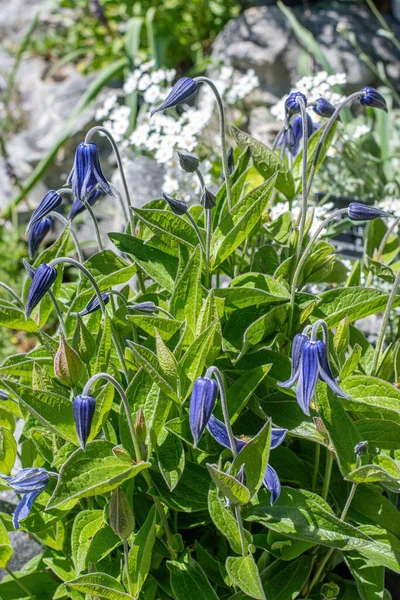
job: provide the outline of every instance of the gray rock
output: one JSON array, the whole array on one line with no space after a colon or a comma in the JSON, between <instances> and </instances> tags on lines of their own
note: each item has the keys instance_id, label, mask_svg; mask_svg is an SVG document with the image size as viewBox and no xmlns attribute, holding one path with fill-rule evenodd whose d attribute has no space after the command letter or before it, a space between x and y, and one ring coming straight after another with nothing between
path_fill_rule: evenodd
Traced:
<instances>
[{"instance_id":1,"label":"gray rock","mask_svg":"<svg viewBox=\"0 0 400 600\"><path fill-rule=\"evenodd\" d=\"M213 50L213 56L243 71L252 67L259 77L262 91L281 97L298 81L298 60L302 53L302 46L285 17L278 6L262 6L248 9L237 18L230 21L216 39ZM360 59L358 53L344 36L337 33L336 28L339 22L344 23L349 31L354 33L360 46L376 65L379 60L385 65L395 85L399 86L400 65L398 52L390 41L377 33L379 27L374 17L366 8L359 6L339 7L316 10L304 11L300 6L292 9L299 21L312 32L335 72L346 72L348 80L347 92L355 91L362 85L374 85L378 83L376 76ZM400 33L400 25L393 19L389 19L390 25L397 37Z\"/></svg>"},{"instance_id":2,"label":"gray rock","mask_svg":"<svg viewBox=\"0 0 400 600\"><path fill-rule=\"evenodd\" d=\"M141 207L151 200L161 197L164 172L163 168L150 158L143 156L135 156L134 158L124 161L124 168L129 191L132 199L132 204L136 207ZM123 190L119 173L117 171L112 178L113 183L119 190Z\"/></svg>"}]
</instances>

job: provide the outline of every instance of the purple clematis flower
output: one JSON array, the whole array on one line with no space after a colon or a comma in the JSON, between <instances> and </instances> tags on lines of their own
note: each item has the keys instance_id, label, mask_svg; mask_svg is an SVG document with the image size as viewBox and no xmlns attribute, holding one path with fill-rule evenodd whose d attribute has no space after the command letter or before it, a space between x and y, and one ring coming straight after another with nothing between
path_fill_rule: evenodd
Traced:
<instances>
[{"instance_id":1,"label":"purple clematis flower","mask_svg":"<svg viewBox=\"0 0 400 600\"><path fill-rule=\"evenodd\" d=\"M165 109L175 107L180 104L190 99L196 94L198 90L198 86L197 82L192 79L188 77L182 77L175 83L172 89L166 98L160 106L156 108L151 111L151 117L156 113Z\"/></svg>"},{"instance_id":2,"label":"purple clematis flower","mask_svg":"<svg viewBox=\"0 0 400 600\"><path fill-rule=\"evenodd\" d=\"M300 108L299 97L304 101L305 106L307 106L307 99L305 95L298 91L291 93L285 102L286 117L289 122L292 116L301 112L301 106Z\"/></svg>"},{"instance_id":3,"label":"purple clematis flower","mask_svg":"<svg viewBox=\"0 0 400 600\"><path fill-rule=\"evenodd\" d=\"M15 509L13 516L13 524L15 529L20 528L20 521L29 515L34 502L40 494L45 488L49 482L49 474L44 468L25 468L14 476L0 475L14 491L23 496Z\"/></svg>"},{"instance_id":4,"label":"purple clematis flower","mask_svg":"<svg viewBox=\"0 0 400 600\"><path fill-rule=\"evenodd\" d=\"M85 206L81 200L76 197L71 207L70 212L68 217L71 222L78 214L80 214L86 210ZM103 190L99 188L95 188L89 195L87 199L87 203L91 206L93 206L97 200L101 198L104 194Z\"/></svg>"},{"instance_id":5,"label":"purple clematis flower","mask_svg":"<svg viewBox=\"0 0 400 600\"><path fill-rule=\"evenodd\" d=\"M195 380L192 392L190 402L189 418L190 426L194 441L195 449L210 419L216 400L218 392L218 384L213 378L205 377L200 377Z\"/></svg>"},{"instance_id":6,"label":"purple clematis flower","mask_svg":"<svg viewBox=\"0 0 400 600\"><path fill-rule=\"evenodd\" d=\"M57 277L57 272L55 268L44 263L42 263L34 272L30 268L29 275L32 279L26 303L25 314L26 318L28 318L34 309L53 284Z\"/></svg>"},{"instance_id":7,"label":"purple clematis flower","mask_svg":"<svg viewBox=\"0 0 400 600\"><path fill-rule=\"evenodd\" d=\"M51 229L54 220L50 217L45 217L39 221L35 222L30 229L28 240L28 251L30 259L33 260L40 245L47 235Z\"/></svg>"},{"instance_id":8,"label":"purple clematis flower","mask_svg":"<svg viewBox=\"0 0 400 600\"><path fill-rule=\"evenodd\" d=\"M231 449L229 438L225 424L213 416L211 416L207 425L207 429L215 440L224 447ZM271 505L274 504L279 497L281 488L280 480L275 470L269 465L268 465L265 473L263 482L265 486L271 493ZM283 442L288 430L287 429L275 428L273 426L271 433L271 450L275 449ZM236 449L238 453L246 446L247 442L235 437Z\"/></svg>"},{"instance_id":9,"label":"purple clematis flower","mask_svg":"<svg viewBox=\"0 0 400 600\"><path fill-rule=\"evenodd\" d=\"M113 193L101 167L99 153L97 145L93 142L87 143L83 142L78 145L75 156L74 165L67 182L71 184L73 193L77 199L87 198L95 188L99 188L104 193L113 196Z\"/></svg>"},{"instance_id":10,"label":"purple clematis flower","mask_svg":"<svg viewBox=\"0 0 400 600\"><path fill-rule=\"evenodd\" d=\"M54 190L49 190L45 195L37 207L32 214L32 215L26 230L26 233L28 233L34 224L40 221L59 206L62 202L62 197L59 193Z\"/></svg>"},{"instance_id":11,"label":"purple clematis flower","mask_svg":"<svg viewBox=\"0 0 400 600\"><path fill-rule=\"evenodd\" d=\"M362 105L383 110L388 113L388 110L385 98L375 89L371 87L367 86L360 89L360 95L358 98Z\"/></svg>"},{"instance_id":12,"label":"purple clematis flower","mask_svg":"<svg viewBox=\"0 0 400 600\"><path fill-rule=\"evenodd\" d=\"M78 313L74 313L77 315L82 316L80 317L85 316L92 313L96 311L100 308L100 304L97 295L94 295L83 310ZM110 295L105 292L101 293L103 300L104 304L108 303L110 299Z\"/></svg>"},{"instance_id":13,"label":"purple clematis flower","mask_svg":"<svg viewBox=\"0 0 400 600\"><path fill-rule=\"evenodd\" d=\"M384 211L362 203L356 202L351 202L348 208L348 215L351 220L356 221L366 221L384 217L390 217L389 213Z\"/></svg>"},{"instance_id":14,"label":"purple clematis flower","mask_svg":"<svg viewBox=\"0 0 400 600\"><path fill-rule=\"evenodd\" d=\"M73 405L73 412L77 433L82 449L85 451L87 440L90 434L91 426L96 406L96 400L91 396L78 395L74 398Z\"/></svg>"}]
</instances>

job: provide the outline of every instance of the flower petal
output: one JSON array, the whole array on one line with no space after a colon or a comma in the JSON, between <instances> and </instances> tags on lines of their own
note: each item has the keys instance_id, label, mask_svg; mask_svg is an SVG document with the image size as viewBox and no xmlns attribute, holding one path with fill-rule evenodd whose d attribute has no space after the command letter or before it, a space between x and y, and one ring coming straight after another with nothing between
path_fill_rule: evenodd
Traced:
<instances>
[{"instance_id":1,"label":"flower petal","mask_svg":"<svg viewBox=\"0 0 400 600\"><path fill-rule=\"evenodd\" d=\"M332 390L336 394L341 397L346 398L350 398L339 386L336 381L332 373L329 363L328 355L326 345L322 340L317 340L318 363L319 375L320 379L326 383Z\"/></svg>"},{"instance_id":2,"label":"flower petal","mask_svg":"<svg viewBox=\"0 0 400 600\"><path fill-rule=\"evenodd\" d=\"M283 442L288 431L287 429L275 428L273 426L271 433L271 446L270 444L271 449L275 449L276 448Z\"/></svg>"},{"instance_id":3,"label":"flower petal","mask_svg":"<svg viewBox=\"0 0 400 600\"><path fill-rule=\"evenodd\" d=\"M270 501L272 506L276 502L279 497L281 490L281 486L279 478L275 470L268 464L263 481L264 485L270 491L271 495Z\"/></svg>"},{"instance_id":4,"label":"flower petal","mask_svg":"<svg viewBox=\"0 0 400 600\"><path fill-rule=\"evenodd\" d=\"M32 507L34 502L43 490L39 490L41 491L31 492L24 495L17 505L13 514L13 524L15 529L19 529L21 520L29 516Z\"/></svg>"},{"instance_id":5,"label":"flower petal","mask_svg":"<svg viewBox=\"0 0 400 600\"><path fill-rule=\"evenodd\" d=\"M211 416L212 411L214 407L218 391L218 384L214 379L207 377L200 377L196 379L191 396L190 403L189 418L190 426L194 441L194 447L196 447Z\"/></svg>"},{"instance_id":6,"label":"flower petal","mask_svg":"<svg viewBox=\"0 0 400 600\"><path fill-rule=\"evenodd\" d=\"M315 392L319 372L317 354L317 346L316 342L310 341L304 344L302 351L302 355L300 365L300 371L298 383L296 390L297 402L307 416L309 416L309 406Z\"/></svg>"},{"instance_id":7,"label":"flower petal","mask_svg":"<svg viewBox=\"0 0 400 600\"><path fill-rule=\"evenodd\" d=\"M230 441L225 424L216 418L212 414L208 422L207 428L210 433L215 440L220 444L226 448L231 449ZM235 437L236 447L236 451L239 452L246 444L245 442Z\"/></svg>"}]
</instances>

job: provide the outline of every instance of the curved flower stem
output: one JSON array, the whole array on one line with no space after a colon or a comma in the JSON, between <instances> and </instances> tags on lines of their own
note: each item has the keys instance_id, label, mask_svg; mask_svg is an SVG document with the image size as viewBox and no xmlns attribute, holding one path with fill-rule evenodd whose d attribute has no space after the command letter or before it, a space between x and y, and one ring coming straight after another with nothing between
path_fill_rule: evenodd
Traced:
<instances>
[{"instance_id":1,"label":"curved flower stem","mask_svg":"<svg viewBox=\"0 0 400 600\"><path fill-rule=\"evenodd\" d=\"M134 235L134 226L132 210L132 204L125 175L122 163L121 156L117 144L114 139L110 132L105 128L101 126L95 126L89 130L85 138L85 143L89 143L96 132L105 134L111 145L116 159L122 182L126 199L131 230L131 234Z\"/></svg>"},{"instance_id":2,"label":"curved flower stem","mask_svg":"<svg viewBox=\"0 0 400 600\"><path fill-rule=\"evenodd\" d=\"M205 251L203 240L201 235L200 230L197 224L192 216L188 211L185 215L191 223L195 231L200 244L202 250L205 255Z\"/></svg>"},{"instance_id":3,"label":"curved flower stem","mask_svg":"<svg viewBox=\"0 0 400 600\"><path fill-rule=\"evenodd\" d=\"M383 237L380 244L376 254L374 258L375 258L378 262L385 248L387 242L390 236L395 230L398 226L400 222L400 216L393 221L392 225L388 228ZM373 275L371 271L368 275L365 285L365 287L369 287L371 283Z\"/></svg>"},{"instance_id":4,"label":"curved flower stem","mask_svg":"<svg viewBox=\"0 0 400 600\"><path fill-rule=\"evenodd\" d=\"M48 292L53 304L59 321L60 327L63 333L65 340L67 340L67 332L62 312L58 303L52 291L50 289Z\"/></svg>"},{"instance_id":5,"label":"curved flower stem","mask_svg":"<svg viewBox=\"0 0 400 600\"><path fill-rule=\"evenodd\" d=\"M328 328L325 321L322 319L318 319L313 325L311 329L311 341L317 341L319 328L322 328L323 340L326 346L327 346L328 342Z\"/></svg>"},{"instance_id":6,"label":"curved flower stem","mask_svg":"<svg viewBox=\"0 0 400 600\"><path fill-rule=\"evenodd\" d=\"M90 389L94 382L100 379L105 379L113 385L119 394L124 407L135 453L135 457L138 462L143 461L140 444L135 429L132 419L129 403L125 391L115 378L107 373L97 373L88 380L83 388L82 395L89 395ZM166 536L169 544L169 549L172 557L175 558L175 552L173 549L173 537L161 503L156 497L152 497L160 517L163 527ZM149 488L154 487L150 473L145 469L141 472Z\"/></svg>"},{"instance_id":7,"label":"curved flower stem","mask_svg":"<svg viewBox=\"0 0 400 600\"><path fill-rule=\"evenodd\" d=\"M318 583L325 568L325 567L332 556L336 548L331 548L327 553L324 558L320 564L318 569L313 578L308 589L306 598L308 598L314 586ZM348 510L354 497L358 483L353 482L350 492L345 505L343 509L342 513L339 519L344 522L346 518ZM361 463L360 456L357 455L356 460L356 469L358 469Z\"/></svg>"},{"instance_id":8,"label":"curved flower stem","mask_svg":"<svg viewBox=\"0 0 400 600\"><path fill-rule=\"evenodd\" d=\"M74 259L67 257L58 257L49 262L49 266L55 266L58 264L65 263L73 265L81 271L89 280L97 296L104 320L107 318L107 312L100 289L96 281L90 272L84 266ZM116 336L111 321L111 336L119 359L121 363L121 367L128 382L129 380L129 376L123 355L121 352L119 341Z\"/></svg>"},{"instance_id":9,"label":"curved flower stem","mask_svg":"<svg viewBox=\"0 0 400 600\"><path fill-rule=\"evenodd\" d=\"M291 287L291 294L289 318L289 322L288 331L291 331L293 316L295 301L295 295L299 277L304 264L309 256L310 250L321 232L327 225L330 221L337 217L348 213L348 208L339 209L330 214L320 225L310 240L307 246L301 255L297 264L293 277Z\"/></svg>"},{"instance_id":10,"label":"curved flower stem","mask_svg":"<svg viewBox=\"0 0 400 600\"><path fill-rule=\"evenodd\" d=\"M271 149L272 149L273 152L275 152L279 141L281 137L285 131L285 125L283 125L278 132L275 138Z\"/></svg>"},{"instance_id":11,"label":"curved flower stem","mask_svg":"<svg viewBox=\"0 0 400 600\"><path fill-rule=\"evenodd\" d=\"M215 84L208 78L204 76L194 78L194 81L201 83L206 83L211 89L216 99L218 107L220 128L221 148L223 171L226 185L228 208L230 210L232 205L231 194L231 186L228 163L226 139L225 124L225 113L221 97Z\"/></svg>"},{"instance_id":12,"label":"curved flower stem","mask_svg":"<svg viewBox=\"0 0 400 600\"><path fill-rule=\"evenodd\" d=\"M205 283L207 288L211 287L210 286L210 249L211 245L212 225L212 216L211 209L204 208L204 219L206 231L206 247L202 244L202 248L205 254L206 264ZM199 179L202 191L203 192L205 188L205 183L204 178L200 170L197 168L196 173Z\"/></svg>"},{"instance_id":13,"label":"curved flower stem","mask_svg":"<svg viewBox=\"0 0 400 600\"><path fill-rule=\"evenodd\" d=\"M355 99L359 98L362 93L359 91L348 96L336 109L325 125L323 132L318 142L308 182L307 195L308 196L311 190L312 185L321 152L330 130L342 110Z\"/></svg>"},{"instance_id":14,"label":"curved flower stem","mask_svg":"<svg viewBox=\"0 0 400 600\"><path fill-rule=\"evenodd\" d=\"M124 216L125 223L128 224L129 220L128 214L122 195L116 186L110 182L109 183L110 187L113 193L118 200L122 211Z\"/></svg>"},{"instance_id":15,"label":"curved flower stem","mask_svg":"<svg viewBox=\"0 0 400 600\"><path fill-rule=\"evenodd\" d=\"M96 239L96 241L99 251L103 250L103 247L99 230L97 219L89 203L83 197L79 199L83 204L88 212L92 221ZM74 196L72 189L68 188L62 188L57 191L60 195L68 193L69 195Z\"/></svg>"},{"instance_id":16,"label":"curved flower stem","mask_svg":"<svg viewBox=\"0 0 400 600\"><path fill-rule=\"evenodd\" d=\"M300 95L297 99L301 109L302 127L303 152L302 157L302 201L299 225L299 234L297 246L297 259L299 258L301 251L304 236L304 232L307 214L307 200L308 196L307 189L307 168L308 132L308 124L306 106L303 98Z\"/></svg>"},{"instance_id":17,"label":"curved flower stem","mask_svg":"<svg viewBox=\"0 0 400 600\"><path fill-rule=\"evenodd\" d=\"M15 291L9 286L3 282L0 281L0 288L2 288L9 292L17 302L20 308L22 308L24 311L25 307L24 304Z\"/></svg>"},{"instance_id":18,"label":"curved flower stem","mask_svg":"<svg viewBox=\"0 0 400 600\"><path fill-rule=\"evenodd\" d=\"M226 393L225 392L225 386L222 374L216 366L210 366L206 372L205 377L209 377L214 376L218 384L224 421L227 431L230 443L233 458L236 458L237 454L236 443L230 422ZM240 537L241 539L242 555L246 556L248 552L243 523L240 508L241 507L235 504L235 514L239 530Z\"/></svg>"},{"instance_id":19,"label":"curved flower stem","mask_svg":"<svg viewBox=\"0 0 400 600\"><path fill-rule=\"evenodd\" d=\"M157 305L157 309L156 310L163 313L169 317L169 318L174 319L174 317L165 309L158 306Z\"/></svg>"},{"instance_id":20,"label":"curved flower stem","mask_svg":"<svg viewBox=\"0 0 400 600\"><path fill-rule=\"evenodd\" d=\"M374 352L371 374L375 375L378 367L382 348L385 336L386 329L389 321L390 316L390 312L397 294L397 292L400 282L400 269L397 274L390 294L386 306Z\"/></svg>"},{"instance_id":21,"label":"curved flower stem","mask_svg":"<svg viewBox=\"0 0 400 600\"><path fill-rule=\"evenodd\" d=\"M84 258L82 250L78 239L75 233L72 228L72 223L70 229L70 234L76 249L77 257L78 255L79 262L83 263L84 262ZM54 217L60 221L65 227L68 226L69 222L64 216L57 212L53 211L49 213L49 216Z\"/></svg>"}]
</instances>

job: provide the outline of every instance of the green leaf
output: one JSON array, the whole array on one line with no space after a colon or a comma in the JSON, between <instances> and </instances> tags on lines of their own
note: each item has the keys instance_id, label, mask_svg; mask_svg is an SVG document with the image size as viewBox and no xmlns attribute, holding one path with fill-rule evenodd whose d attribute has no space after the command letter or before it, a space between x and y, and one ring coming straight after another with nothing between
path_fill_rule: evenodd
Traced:
<instances>
[{"instance_id":1,"label":"green leaf","mask_svg":"<svg viewBox=\"0 0 400 600\"><path fill-rule=\"evenodd\" d=\"M360 361L362 354L362 349L360 345L356 343L353 348L351 352L347 358L340 372L340 379L344 379L352 374L356 368Z\"/></svg>"},{"instance_id":2,"label":"green leaf","mask_svg":"<svg viewBox=\"0 0 400 600\"><path fill-rule=\"evenodd\" d=\"M28 332L37 332L38 328L34 320L31 318L26 319L23 311L17 308L10 303L4 300L0 300L0 325L6 327L17 329Z\"/></svg>"},{"instance_id":3,"label":"green leaf","mask_svg":"<svg viewBox=\"0 0 400 600\"><path fill-rule=\"evenodd\" d=\"M368 558L377 564L385 567L397 573L400 573L400 565L399 561L400 551L400 540L388 531L371 525L361 525L358 529L370 538L371 542L365 546L359 549L359 553Z\"/></svg>"},{"instance_id":4,"label":"green leaf","mask_svg":"<svg viewBox=\"0 0 400 600\"><path fill-rule=\"evenodd\" d=\"M290 299L290 294L284 285L274 280L272 277L264 276L269 286L268 290L246 287L234 287L215 289L214 292L215 296L225 299L225 308L232 310L236 310L252 306L256 306L268 304L279 303Z\"/></svg>"},{"instance_id":5,"label":"green leaf","mask_svg":"<svg viewBox=\"0 0 400 600\"><path fill-rule=\"evenodd\" d=\"M152 377L154 381L165 394L176 402L179 402L176 393L167 377L161 371L157 357L152 351L140 345L128 340L128 344L134 356L136 362L146 370L148 374Z\"/></svg>"},{"instance_id":6,"label":"green leaf","mask_svg":"<svg viewBox=\"0 0 400 600\"><path fill-rule=\"evenodd\" d=\"M383 566L378 566L371 561L355 552L349 552L344 554L345 561L356 582L358 591L360 595L361 600L379 600L383 599L384 587L385 570Z\"/></svg>"},{"instance_id":7,"label":"green leaf","mask_svg":"<svg viewBox=\"0 0 400 600\"><path fill-rule=\"evenodd\" d=\"M185 467L185 454L182 443L176 436L171 433L168 433L163 441L159 441L156 450L159 469L170 491L173 491L179 482Z\"/></svg>"},{"instance_id":8,"label":"green leaf","mask_svg":"<svg viewBox=\"0 0 400 600\"><path fill-rule=\"evenodd\" d=\"M65 440L70 441L77 445L78 442L73 414L71 401L60 395L39 390L34 390L27 386L15 382L11 380L2 380L2 386L18 399L21 405L31 413L33 417L54 433L61 436Z\"/></svg>"},{"instance_id":9,"label":"green leaf","mask_svg":"<svg viewBox=\"0 0 400 600\"><path fill-rule=\"evenodd\" d=\"M134 323L134 325L142 329L146 333L155 338L157 331L162 339L167 342L179 329L182 324L178 321L167 317L163 317L156 315L127 315L125 318Z\"/></svg>"},{"instance_id":10,"label":"green leaf","mask_svg":"<svg viewBox=\"0 0 400 600\"><path fill-rule=\"evenodd\" d=\"M66 587L80 592L109 600L132 600L132 597L126 593L122 585L114 578L104 573L89 573L91 574L83 575L73 580L65 583Z\"/></svg>"},{"instance_id":11,"label":"green leaf","mask_svg":"<svg viewBox=\"0 0 400 600\"><path fill-rule=\"evenodd\" d=\"M211 244L211 262L213 270L220 265L225 259L233 253L236 249L249 235L259 220L260 220L269 200L275 184L276 176L273 176L261 185L253 189L231 209L228 213L222 220L212 235Z\"/></svg>"},{"instance_id":12,"label":"green leaf","mask_svg":"<svg viewBox=\"0 0 400 600\"><path fill-rule=\"evenodd\" d=\"M218 600L218 596L209 582L204 572L198 563L191 558L190 554L186 552L179 561L168 561L167 566L170 573L170 583L175 600L188 600L189 597L192 600Z\"/></svg>"},{"instance_id":13,"label":"green leaf","mask_svg":"<svg viewBox=\"0 0 400 600\"><path fill-rule=\"evenodd\" d=\"M390 267L372 259L365 254L364 259L366 268L373 274L381 279L386 282L393 283L395 279L395 275L393 271Z\"/></svg>"},{"instance_id":14,"label":"green leaf","mask_svg":"<svg viewBox=\"0 0 400 600\"><path fill-rule=\"evenodd\" d=\"M231 470L232 474L236 475L244 464L246 486L250 493L251 498L257 493L263 482L268 462L271 438L271 421L270 418L257 435L250 440L234 459Z\"/></svg>"},{"instance_id":15,"label":"green leaf","mask_svg":"<svg viewBox=\"0 0 400 600\"><path fill-rule=\"evenodd\" d=\"M156 330L156 348L157 356L161 368L166 375L174 379L179 379L179 367L176 359L173 353L169 350L168 346L164 343L161 337Z\"/></svg>"},{"instance_id":16,"label":"green leaf","mask_svg":"<svg viewBox=\"0 0 400 600\"><path fill-rule=\"evenodd\" d=\"M0 427L0 472L4 474L9 475L14 465L17 453L17 448L16 441L11 430L5 427Z\"/></svg>"},{"instance_id":17,"label":"green leaf","mask_svg":"<svg viewBox=\"0 0 400 600\"><path fill-rule=\"evenodd\" d=\"M92 441L97 435L103 427L107 419L113 403L115 388L111 383L107 383L105 386L93 393L96 400L96 405L89 436L87 441Z\"/></svg>"},{"instance_id":18,"label":"green leaf","mask_svg":"<svg viewBox=\"0 0 400 600\"><path fill-rule=\"evenodd\" d=\"M133 418L134 420L140 407L143 411L147 429L147 438L146 443L148 443L150 438L150 432L154 429L159 401L159 387L153 381L150 375L144 369L140 369L135 375L126 390L126 393ZM125 448L131 448L132 454L134 450L129 430L127 426L125 411L121 409L120 418L120 433L125 427L127 436L121 438Z\"/></svg>"},{"instance_id":19,"label":"green leaf","mask_svg":"<svg viewBox=\"0 0 400 600\"><path fill-rule=\"evenodd\" d=\"M317 319L321 318L325 320L329 328L337 327L342 319L347 315L349 322L353 322L367 316L381 312L385 309L388 299L388 294L379 290L361 287L347 287L349 288L335 289L324 292L320 295L320 300L313 314L313 318ZM400 295L395 300L393 307L400 306Z\"/></svg>"},{"instance_id":20,"label":"green leaf","mask_svg":"<svg viewBox=\"0 0 400 600\"><path fill-rule=\"evenodd\" d=\"M215 486L211 486L208 495L208 509L213 522L216 527L227 539L233 551L239 554L242 552L240 533L237 523L231 511L225 507L225 503L219 496L218 490ZM246 531L245 535L248 543L251 543L251 535Z\"/></svg>"},{"instance_id":21,"label":"green leaf","mask_svg":"<svg viewBox=\"0 0 400 600\"><path fill-rule=\"evenodd\" d=\"M268 179L278 171L278 176L276 182L277 189L289 199L293 197L295 193L295 184L290 170L285 162L279 158L279 156L261 142L255 139L248 134L232 126L231 131L232 135L240 148L250 148L254 166L265 179Z\"/></svg>"},{"instance_id":22,"label":"green leaf","mask_svg":"<svg viewBox=\"0 0 400 600\"><path fill-rule=\"evenodd\" d=\"M289 562L279 560L275 561L261 573L261 579L268 598L276 600L291 600L299 595L310 575L313 563L313 556L302 556L297 559Z\"/></svg>"},{"instance_id":23,"label":"green leaf","mask_svg":"<svg viewBox=\"0 0 400 600\"><path fill-rule=\"evenodd\" d=\"M177 258L145 243L141 240L131 235L119 233L110 233L109 237L119 250L133 256L136 263L147 275L164 288L171 292L173 290L178 267L178 262Z\"/></svg>"},{"instance_id":24,"label":"green leaf","mask_svg":"<svg viewBox=\"0 0 400 600\"><path fill-rule=\"evenodd\" d=\"M128 262L110 250L103 250L93 255L83 264L90 272L95 279L101 291L107 290L112 286L125 283L129 281L137 270L135 264ZM83 289L80 295L86 298L93 295L93 288L88 279L83 277Z\"/></svg>"},{"instance_id":25,"label":"green leaf","mask_svg":"<svg viewBox=\"0 0 400 600\"><path fill-rule=\"evenodd\" d=\"M113 443L99 440L88 444L85 452L81 449L76 450L68 459L60 471L58 483L46 509L54 508L65 504L70 501L93 496L99 493L103 494L114 489L123 482L135 476L143 470L150 467L150 463L143 462L135 465L119 460L112 452Z\"/></svg>"},{"instance_id":26,"label":"green leaf","mask_svg":"<svg viewBox=\"0 0 400 600\"><path fill-rule=\"evenodd\" d=\"M191 248L195 247L198 243L198 239L195 230L189 221L179 216L168 210L162 210L150 208L133 208L133 211L144 224L158 237L168 246L174 246L178 247L179 244L183 244Z\"/></svg>"},{"instance_id":27,"label":"green leaf","mask_svg":"<svg viewBox=\"0 0 400 600\"><path fill-rule=\"evenodd\" d=\"M153 506L150 511L144 523L134 538L129 555L128 561L130 576L132 584L132 593L134 597L137 597L142 588L150 570L153 547L156 539L156 515L155 506Z\"/></svg>"},{"instance_id":28,"label":"green leaf","mask_svg":"<svg viewBox=\"0 0 400 600\"><path fill-rule=\"evenodd\" d=\"M339 464L340 469L343 476L354 470L356 466L356 455L354 451L355 445L362 440L356 426L348 415L342 403L342 399L338 398L328 387L325 383L317 385L317 402L319 415L322 419L329 436L330 440L333 445Z\"/></svg>"},{"instance_id":29,"label":"green leaf","mask_svg":"<svg viewBox=\"0 0 400 600\"><path fill-rule=\"evenodd\" d=\"M6 528L2 520L0 518L0 568L5 569L7 565L13 554L13 550L10 542Z\"/></svg>"},{"instance_id":30,"label":"green leaf","mask_svg":"<svg viewBox=\"0 0 400 600\"><path fill-rule=\"evenodd\" d=\"M371 483L378 482L387 483L397 491L395 492L400 492L400 470L395 461L388 456L384 455L379 455L373 459L373 464L362 465L347 475L345 479L357 483Z\"/></svg>"},{"instance_id":31,"label":"green leaf","mask_svg":"<svg viewBox=\"0 0 400 600\"><path fill-rule=\"evenodd\" d=\"M381 489L373 485L358 486L354 497L349 509L349 517L357 523L364 524L371 524L377 526L382 530L386 530L396 537L400 539L400 521L398 517L398 510L387 498L382 495Z\"/></svg>"},{"instance_id":32,"label":"green leaf","mask_svg":"<svg viewBox=\"0 0 400 600\"><path fill-rule=\"evenodd\" d=\"M174 510L186 513L207 510L207 497L210 480L209 474L205 468L187 461L185 468L178 484L172 493L166 485L163 477L158 472L152 472L152 477L155 489L151 494L160 498L166 505Z\"/></svg>"},{"instance_id":33,"label":"green leaf","mask_svg":"<svg viewBox=\"0 0 400 600\"><path fill-rule=\"evenodd\" d=\"M78 513L74 521L71 537L71 548L72 558L75 568L76 574L79 575L86 567L86 561L88 553L94 537L99 530L105 526L104 515L103 510L85 510L85 511Z\"/></svg>"},{"instance_id":34,"label":"green leaf","mask_svg":"<svg viewBox=\"0 0 400 600\"><path fill-rule=\"evenodd\" d=\"M317 495L307 491L294 489L282 486L280 497L273 506L270 505L269 494L260 494L261 502L248 510L246 519L258 522L275 531L283 533L293 538L320 544L329 547L345 550L361 548L371 540L358 529L341 521L334 515L329 506Z\"/></svg>"},{"instance_id":35,"label":"green leaf","mask_svg":"<svg viewBox=\"0 0 400 600\"><path fill-rule=\"evenodd\" d=\"M288 306L282 305L284 306L276 306L250 324L246 329L243 335L243 345L239 355L235 360L239 360L251 347L255 346L274 333L281 331L286 320L288 311Z\"/></svg>"},{"instance_id":36,"label":"green leaf","mask_svg":"<svg viewBox=\"0 0 400 600\"><path fill-rule=\"evenodd\" d=\"M361 440L366 440L371 448L377 448L381 450L398 450L400 443L400 424L390 420L374 419L364 419L356 422L356 426L360 436Z\"/></svg>"},{"instance_id":37,"label":"green leaf","mask_svg":"<svg viewBox=\"0 0 400 600\"><path fill-rule=\"evenodd\" d=\"M185 399L191 391L195 380L202 375L205 366L209 355L212 349L217 326L219 322L212 322L210 326L201 333L192 343L186 351L180 361L182 381L182 398Z\"/></svg>"},{"instance_id":38,"label":"green leaf","mask_svg":"<svg viewBox=\"0 0 400 600\"><path fill-rule=\"evenodd\" d=\"M226 561L226 569L233 582L247 595L258 600L266 600L266 598L261 581L259 571L251 553L244 557L228 557Z\"/></svg>"},{"instance_id":39,"label":"green leaf","mask_svg":"<svg viewBox=\"0 0 400 600\"><path fill-rule=\"evenodd\" d=\"M112 530L117 537L126 540L131 535L135 527L135 520L132 505L120 487L114 489L110 497L108 515L109 513L109 523Z\"/></svg>"},{"instance_id":40,"label":"green leaf","mask_svg":"<svg viewBox=\"0 0 400 600\"><path fill-rule=\"evenodd\" d=\"M207 464L207 467L210 474L211 478L215 484L222 493L225 496L235 505L244 504L248 503L250 499L250 493L246 486L242 484L233 476L218 469L216 465Z\"/></svg>"},{"instance_id":41,"label":"green leaf","mask_svg":"<svg viewBox=\"0 0 400 600\"><path fill-rule=\"evenodd\" d=\"M194 336L197 319L201 309L202 303L202 287L201 283L202 263L201 246L197 246L191 255L183 272L176 283L170 301L170 308L171 314L179 321L186 321Z\"/></svg>"},{"instance_id":42,"label":"green leaf","mask_svg":"<svg viewBox=\"0 0 400 600\"><path fill-rule=\"evenodd\" d=\"M344 405L351 410L364 412L370 408L373 410L377 410L390 413L400 414L400 391L389 383L375 377L360 375L355 375L347 378L342 382L341 387L351 398L350 400L343 400Z\"/></svg>"}]
</instances>

